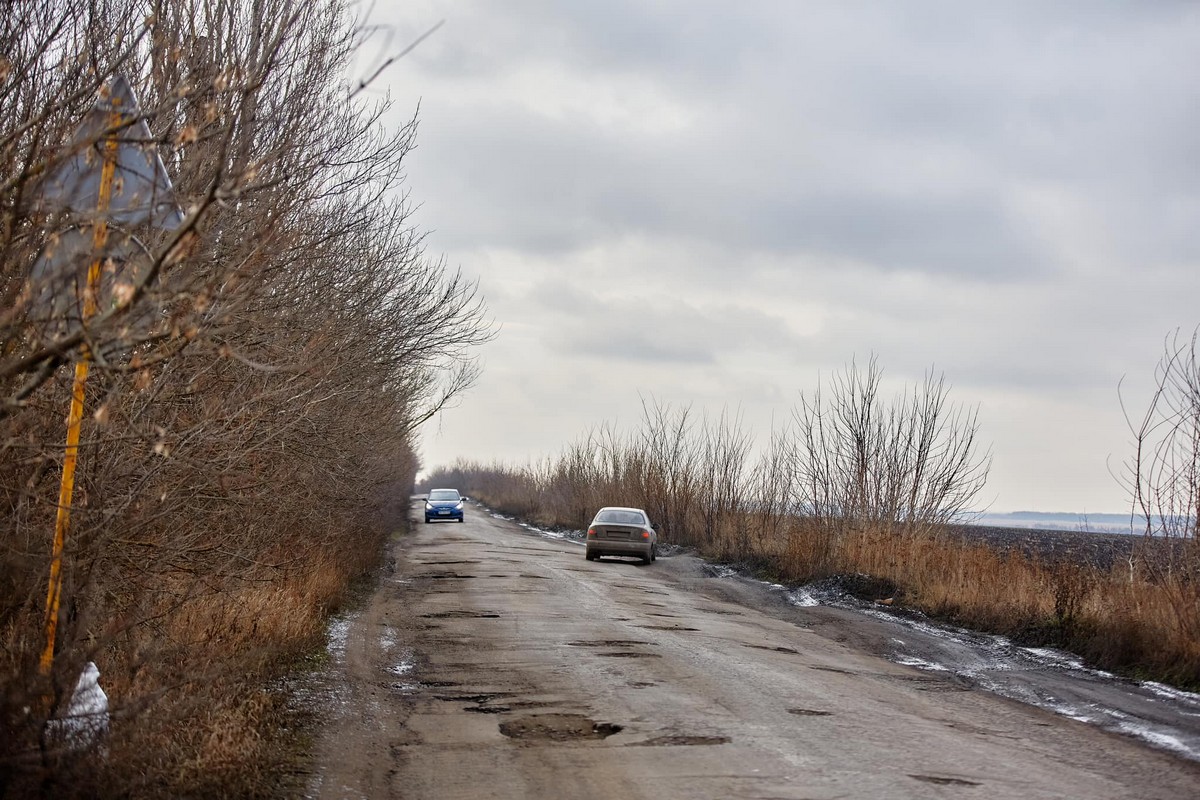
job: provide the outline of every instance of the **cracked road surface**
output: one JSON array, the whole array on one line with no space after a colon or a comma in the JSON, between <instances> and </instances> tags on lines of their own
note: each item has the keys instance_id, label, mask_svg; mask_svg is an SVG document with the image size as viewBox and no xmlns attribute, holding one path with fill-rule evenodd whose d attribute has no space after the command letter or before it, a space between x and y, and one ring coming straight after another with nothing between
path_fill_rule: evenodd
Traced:
<instances>
[{"instance_id":1,"label":"cracked road surface","mask_svg":"<svg viewBox=\"0 0 1200 800\"><path fill-rule=\"evenodd\" d=\"M796 607L732 581L715 580L694 556L662 557L651 565L613 559L587 563L579 544L540 537L469 506L466 523L421 524L393 545L393 564L364 608L335 630L332 665L323 680L327 721L318 738L316 774L310 796L325 798L655 798L1182 798L1200 795L1200 766L1119 736L963 685L961 681L890 662L854 644L870 637L853 626L873 624L845 611Z\"/></svg>"}]
</instances>

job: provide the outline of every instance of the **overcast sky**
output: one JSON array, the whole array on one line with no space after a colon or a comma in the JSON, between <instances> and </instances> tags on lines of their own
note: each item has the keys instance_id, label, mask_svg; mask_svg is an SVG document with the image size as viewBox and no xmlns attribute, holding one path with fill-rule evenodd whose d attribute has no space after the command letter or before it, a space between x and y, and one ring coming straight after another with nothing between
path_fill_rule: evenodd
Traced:
<instances>
[{"instance_id":1,"label":"overcast sky","mask_svg":"<svg viewBox=\"0 0 1200 800\"><path fill-rule=\"evenodd\" d=\"M1127 511L1128 496L1111 474L1132 452L1117 385L1136 414L1143 412L1165 335L1200 324L1200 9L1191 2L724 2L416 0L371 12L395 51L441 20L446 24L384 75L399 118L420 104L418 147L407 159L408 185L431 251L478 280L500 333L482 352L486 372L472 391L423 430L421 455L428 468L462 458L520 463L554 454L598 423L637 427L644 398L692 406L696 412L739 411L760 442L824 376L875 354L892 389L918 381L930 367L945 374L954 401L979 408L982 440L994 457L982 504L994 511Z\"/></svg>"}]
</instances>

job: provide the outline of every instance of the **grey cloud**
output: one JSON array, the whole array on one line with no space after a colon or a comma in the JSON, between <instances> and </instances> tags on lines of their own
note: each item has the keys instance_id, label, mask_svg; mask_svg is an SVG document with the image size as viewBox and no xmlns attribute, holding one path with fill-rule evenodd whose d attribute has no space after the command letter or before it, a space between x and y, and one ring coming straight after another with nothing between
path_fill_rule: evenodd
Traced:
<instances>
[{"instance_id":1,"label":"grey cloud","mask_svg":"<svg viewBox=\"0 0 1200 800\"><path fill-rule=\"evenodd\" d=\"M527 305L552 321L557 333L549 347L558 354L569 357L586 356L681 365L712 364L723 358L733 358L748 350L760 353L785 352L796 344L783 319L732 303L711 307L699 307L681 297L658 297L639 292L635 284L618 298L600 298L583 287L559 282L547 282L527 298Z\"/></svg>"},{"instance_id":2,"label":"grey cloud","mask_svg":"<svg viewBox=\"0 0 1200 800\"><path fill-rule=\"evenodd\" d=\"M492 144L483 158L457 160L438 181L458 187L460 200L446 216L457 219L454 232L464 244L482 240L545 253L569 252L608 237L635 234L676 237L719 244L732 250L824 254L876 263L881 269L912 269L961 273L1005 281L1046 265L1040 246L998 197L975 190L924 195L901 192L883 195L872 187L838 182L834 174L798 174L776 186L737 183L719 158L683 153L657 159L633 146L624 149L585 133L569 135L547 124L506 129L497 125L487 135ZM450 135L446 144L466 144L465 139Z\"/></svg>"},{"instance_id":3,"label":"grey cloud","mask_svg":"<svg viewBox=\"0 0 1200 800\"><path fill-rule=\"evenodd\" d=\"M701 94L678 78L702 50L699 41L720 42L717 31L696 32L694 24L673 36L676 12L637 13L606 10L603 21L591 19L595 10L563 17L543 5L528 41L534 48L579 61L575 46L615 24L634 30L619 47L649 49L639 67L679 102L694 105L698 126L666 140L598 129L586 119L541 119L514 96L479 106L429 110L435 129L421 142L433 165L427 182L452 205L439 216L454 220L450 242L486 241L548 253L569 252L610 236L632 233L696 238L742 249L823 254L875 263L879 269L913 269L1006 282L1046 268L1051 258L1032 221L1014 212L1004 194L1004 184L1043 183L1092 206L1105 227L1122 228L1114 243L1123 257L1193 256L1199 248L1194 226L1200 154L1191 123L1200 93L1186 70L1181 45L1166 47L1165 67L1145 48L1124 44L1122 63L1110 66L1107 49L1086 44L1113 34L1112 11L1082 24L1069 14L1050 19L1051 31L1022 42L1033 26L1010 10L1000 21L973 22L968 14L950 15L959 38L926 34L919 13L904 27L875 22L855 41L848 21L831 12L780 18L778 27L815 49L790 52L782 33L757 73L729 70L726 81ZM607 64L594 52L582 66L621 74L628 57L615 52ZM1141 87L1120 75L1131 70L1166 84ZM838 36L822 42L822 23L833 18ZM1056 61L1050 33L1062 38L1062 60ZM813 66L827 71L808 81Z\"/></svg>"}]
</instances>

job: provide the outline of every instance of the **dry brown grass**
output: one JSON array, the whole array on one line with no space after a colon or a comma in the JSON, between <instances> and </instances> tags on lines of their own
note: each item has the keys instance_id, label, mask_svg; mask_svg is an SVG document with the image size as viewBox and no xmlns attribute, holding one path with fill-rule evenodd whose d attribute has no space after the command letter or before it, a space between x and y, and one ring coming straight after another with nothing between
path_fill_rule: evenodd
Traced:
<instances>
[{"instance_id":1,"label":"dry brown grass","mask_svg":"<svg viewBox=\"0 0 1200 800\"><path fill-rule=\"evenodd\" d=\"M106 797L278 797L294 784L292 773L302 746L283 691L268 688L276 678L294 668L297 660L321 644L329 613L343 603L352 580L374 566L382 549L381 537L342 558L329 552L305 564L292 564L288 575L244 581L197 594L194 584L181 576L160 594L157 608L139 608L139 623L124 629L117 618L96 639L98 647L85 655L97 663L113 714L103 753L72 754L55 749L9 752L1 782L5 796ZM38 628L33 620L8 624L3 632L5 671L18 667L12 658L31 649L17 640L22 632ZM17 739L37 739L37 730L28 730ZM25 722L32 728L39 718L30 715Z\"/></svg>"}]
</instances>

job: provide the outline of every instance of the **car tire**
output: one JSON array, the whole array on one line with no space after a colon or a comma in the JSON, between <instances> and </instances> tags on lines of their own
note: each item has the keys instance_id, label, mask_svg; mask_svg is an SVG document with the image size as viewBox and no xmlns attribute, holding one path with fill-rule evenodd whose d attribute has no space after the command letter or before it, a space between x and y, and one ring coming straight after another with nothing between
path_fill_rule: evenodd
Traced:
<instances>
[{"instance_id":1,"label":"car tire","mask_svg":"<svg viewBox=\"0 0 1200 800\"><path fill-rule=\"evenodd\" d=\"M464 517L460 517L458 520L459 523L463 523L465 522L465 518Z\"/></svg>"},{"instance_id":2,"label":"car tire","mask_svg":"<svg viewBox=\"0 0 1200 800\"><path fill-rule=\"evenodd\" d=\"M431 523L431 521L427 516L424 521L426 525Z\"/></svg>"},{"instance_id":3,"label":"car tire","mask_svg":"<svg viewBox=\"0 0 1200 800\"><path fill-rule=\"evenodd\" d=\"M652 545L650 555L650 562L656 561L657 557L657 549L656 545Z\"/></svg>"}]
</instances>

